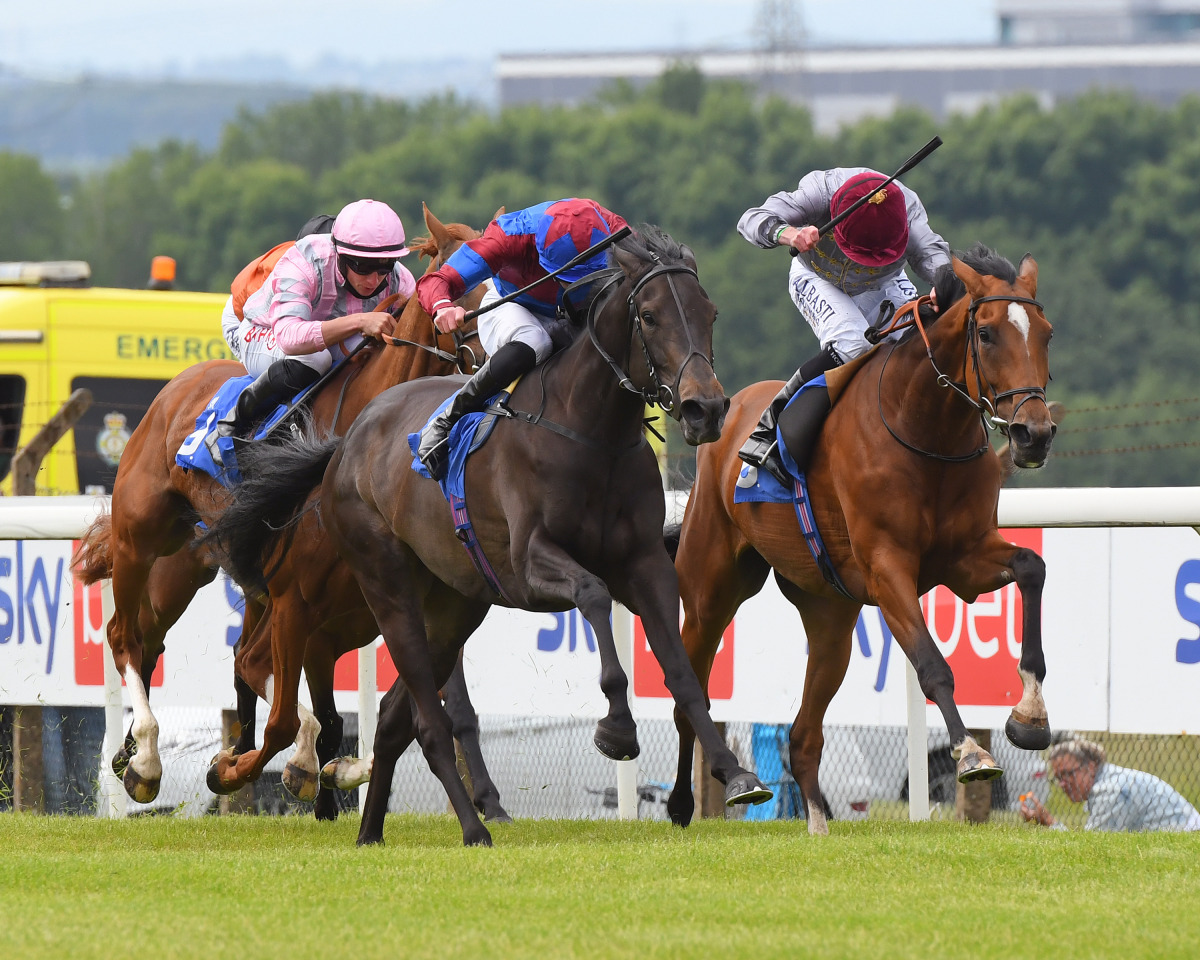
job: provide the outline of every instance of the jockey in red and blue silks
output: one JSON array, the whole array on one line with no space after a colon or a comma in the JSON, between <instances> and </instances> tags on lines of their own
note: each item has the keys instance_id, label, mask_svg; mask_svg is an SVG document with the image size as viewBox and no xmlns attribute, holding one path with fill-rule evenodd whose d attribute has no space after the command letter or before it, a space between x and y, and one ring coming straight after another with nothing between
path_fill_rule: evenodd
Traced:
<instances>
[{"instance_id":1,"label":"jockey in red and blue silks","mask_svg":"<svg viewBox=\"0 0 1200 960\"><path fill-rule=\"evenodd\" d=\"M481 237L465 242L440 269L418 280L416 296L442 333L455 329L463 322L465 311L453 303L482 282L487 285L481 308L543 278L626 224L624 219L591 200L574 198L547 202L502 215L490 223ZM564 286L607 266L607 253L602 253L517 297L479 317L479 336L489 359L460 390L449 407L423 431L417 456L435 479L442 479L446 468L448 435L455 422L466 413L482 410L491 396L547 358L563 340L557 336L565 328L560 319Z\"/></svg>"}]
</instances>

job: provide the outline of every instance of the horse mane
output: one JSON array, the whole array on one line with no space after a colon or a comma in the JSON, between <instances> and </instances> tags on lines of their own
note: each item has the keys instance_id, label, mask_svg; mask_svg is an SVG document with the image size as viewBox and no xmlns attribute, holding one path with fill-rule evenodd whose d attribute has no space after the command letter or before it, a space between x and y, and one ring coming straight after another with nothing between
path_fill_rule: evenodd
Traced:
<instances>
[{"instance_id":1,"label":"horse mane","mask_svg":"<svg viewBox=\"0 0 1200 960\"><path fill-rule=\"evenodd\" d=\"M661 261L675 263L687 260L691 255L690 249L677 241L659 227L655 225L643 223L637 227L636 232L617 243L623 250L633 253L643 260L657 259ZM615 266L611 252L608 257L610 265Z\"/></svg>"},{"instance_id":2,"label":"horse mane","mask_svg":"<svg viewBox=\"0 0 1200 960\"><path fill-rule=\"evenodd\" d=\"M954 256L981 275L993 276L1010 284L1016 283L1017 269L1010 261L981 242L976 241L967 251L954 251ZM967 295L966 287L954 272L952 264L948 262L940 268L935 276L934 287L941 312ZM932 323L940 314L934 314L925 307L922 311L922 321Z\"/></svg>"}]
</instances>

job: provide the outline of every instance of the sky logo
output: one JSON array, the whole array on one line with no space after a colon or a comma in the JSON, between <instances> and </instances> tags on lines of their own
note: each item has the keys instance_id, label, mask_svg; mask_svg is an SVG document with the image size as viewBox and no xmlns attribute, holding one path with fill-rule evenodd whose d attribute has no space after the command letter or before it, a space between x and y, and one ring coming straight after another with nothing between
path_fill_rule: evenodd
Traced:
<instances>
[{"instance_id":1,"label":"sky logo","mask_svg":"<svg viewBox=\"0 0 1200 960\"><path fill-rule=\"evenodd\" d=\"M1179 566L1175 586L1175 598L1177 610L1182 619L1200 628L1200 602L1188 595L1188 588L1200 584L1200 560L1190 559ZM1177 641L1175 658L1177 662L1184 664L1200 663L1200 637L1190 639L1182 638Z\"/></svg>"},{"instance_id":2,"label":"sky logo","mask_svg":"<svg viewBox=\"0 0 1200 960\"><path fill-rule=\"evenodd\" d=\"M559 651L566 639L568 651L574 652L581 639L588 651L594 653L597 649L595 635L591 626L577 609L573 608L569 611L552 613L556 623L552 627L540 629L537 636L537 650L545 652Z\"/></svg>"},{"instance_id":3,"label":"sky logo","mask_svg":"<svg viewBox=\"0 0 1200 960\"><path fill-rule=\"evenodd\" d=\"M15 557L0 557L0 644L29 642L43 647L45 652L45 671L48 675L53 669L65 562L62 557L27 556L24 541L15 541Z\"/></svg>"}]
</instances>

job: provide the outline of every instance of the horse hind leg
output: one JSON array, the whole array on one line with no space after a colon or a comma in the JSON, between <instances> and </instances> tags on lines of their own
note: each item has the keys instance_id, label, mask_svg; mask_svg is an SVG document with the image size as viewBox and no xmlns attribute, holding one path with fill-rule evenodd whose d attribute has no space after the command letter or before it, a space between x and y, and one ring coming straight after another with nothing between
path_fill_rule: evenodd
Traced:
<instances>
[{"instance_id":1,"label":"horse hind leg","mask_svg":"<svg viewBox=\"0 0 1200 960\"><path fill-rule=\"evenodd\" d=\"M485 822L511 822L512 818L501 804L499 791L491 776L484 760L480 744L478 717L470 700L464 672L461 651L450 678L443 687L442 692L446 709L452 721L454 737L462 747L462 752L470 779L475 807L483 815Z\"/></svg>"},{"instance_id":2,"label":"horse hind leg","mask_svg":"<svg viewBox=\"0 0 1200 960\"><path fill-rule=\"evenodd\" d=\"M805 806L809 835L827 836L829 832L827 817L828 807L819 785L819 771L824 742L823 719L829 704L844 680L852 648L852 633L861 605L846 600L812 596L804 593L788 581L777 577L782 593L800 611L809 645L809 654L800 709L791 728L789 739L789 758L793 776L800 789Z\"/></svg>"},{"instance_id":3,"label":"horse hind leg","mask_svg":"<svg viewBox=\"0 0 1200 960\"><path fill-rule=\"evenodd\" d=\"M397 678L381 700L378 725L368 770L370 783L363 806L359 834L356 842L358 846L382 844L384 824L391 787L397 761L414 739L416 726L415 706L402 680Z\"/></svg>"}]
</instances>

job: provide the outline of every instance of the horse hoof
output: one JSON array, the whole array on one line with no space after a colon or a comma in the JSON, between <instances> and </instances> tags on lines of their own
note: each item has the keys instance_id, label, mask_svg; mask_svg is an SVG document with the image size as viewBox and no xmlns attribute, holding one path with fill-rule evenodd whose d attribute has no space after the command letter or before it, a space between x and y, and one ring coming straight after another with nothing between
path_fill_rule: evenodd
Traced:
<instances>
[{"instance_id":1,"label":"horse hoof","mask_svg":"<svg viewBox=\"0 0 1200 960\"><path fill-rule=\"evenodd\" d=\"M123 779L125 772L132 757L131 753L123 747L113 756L111 763L111 768L114 775L119 778Z\"/></svg>"},{"instance_id":2,"label":"horse hoof","mask_svg":"<svg viewBox=\"0 0 1200 960\"><path fill-rule=\"evenodd\" d=\"M320 784L327 789L349 791L369 782L371 773L371 762L352 757L343 757L333 759L324 765L320 773Z\"/></svg>"},{"instance_id":3,"label":"horse hoof","mask_svg":"<svg viewBox=\"0 0 1200 960\"><path fill-rule=\"evenodd\" d=\"M668 797L667 810L672 823L676 826L683 828L688 827L694 815L695 805L694 798L690 790L684 791L677 791L673 790Z\"/></svg>"},{"instance_id":4,"label":"horse hoof","mask_svg":"<svg viewBox=\"0 0 1200 960\"><path fill-rule=\"evenodd\" d=\"M725 796L725 805L730 807L741 804L761 804L773 798L773 792L769 789L753 774L749 772L744 772L729 781L726 787Z\"/></svg>"},{"instance_id":5,"label":"horse hoof","mask_svg":"<svg viewBox=\"0 0 1200 960\"><path fill-rule=\"evenodd\" d=\"M315 800L319 789L318 777L315 771L306 770L290 762L285 765L281 778L284 788L297 799L303 802L311 802Z\"/></svg>"},{"instance_id":6,"label":"horse hoof","mask_svg":"<svg viewBox=\"0 0 1200 960\"><path fill-rule=\"evenodd\" d=\"M1003 769L997 765L993 758L986 754L972 753L960 759L958 763L957 776L958 783L967 783L993 780L1003 775Z\"/></svg>"},{"instance_id":7,"label":"horse hoof","mask_svg":"<svg viewBox=\"0 0 1200 960\"><path fill-rule=\"evenodd\" d=\"M211 764L206 774L206 784L209 790L214 794L219 796L230 795L236 792L239 787L228 785L221 779L220 772L220 753Z\"/></svg>"},{"instance_id":8,"label":"horse hoof","mask_svg":"<svg viewBox=\"0 0 1200 960\"><path fill-rule=\"evenodd\" d=\"M505 811L502 809L497 813L483 815L485 823L500 823L509 824L514 822L513 818Z\"/></svg>"},{"instance_id":9,"label":"horse hoof","mask_svg":"<svg viewBox=\"0 0 1200 960\"><path fill-rule=\"evenodd\" d=\"M594 744L603 755L613 760L633 760L640 754L640 747L637 739L636 725L620 726L603 717L597 724L594 736Z\"/></svg>"},{"instance_id":10,"label":"horse hoof","mask_svg":"<svg viewBox=\"0 0 1200 960\"><path fill-rule=\"evenodd\" d=\"M122 777L123 786L128 796L136 802L144 804L151 803L158 795L161 783L161 778L149 779L143 777L136 772L132 766L127 766Z\"/></svg>"},{"instance_id":11,"label":"horse hoof","mask_svg":"<svg viewBox=\"0 0 1200 960\"><path fill-rule=\"evenodd\" d=\"M1039 718L1030 722L1024 722L1017 719L1015 715L1010 715L1005 725L1005 734L1011 743L1021 749L1032 751L1038 751L1048 748L1051 743L1051 731L1046 718Z\"/></svg>"},{"instance_id":12,"label":"horse hoof","mask_svg":"<svg viewBox=\"0 0 1200 960\"><path fill-rule=\"evenodd\" d=\"M490 833L482 823L478 823L464 829L463 842L464 846L480 846L493 847L493 842Z\"/></svg>"}]
</instances>

